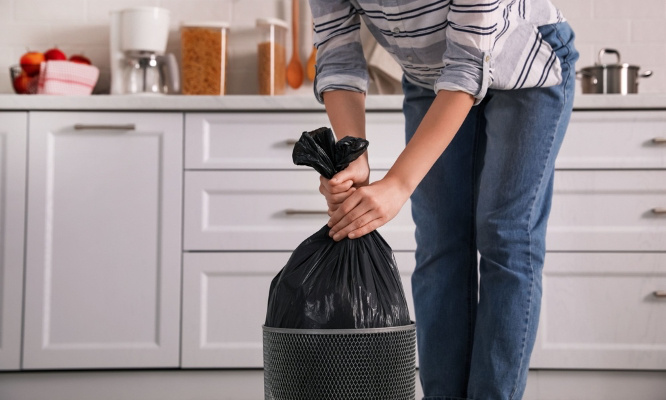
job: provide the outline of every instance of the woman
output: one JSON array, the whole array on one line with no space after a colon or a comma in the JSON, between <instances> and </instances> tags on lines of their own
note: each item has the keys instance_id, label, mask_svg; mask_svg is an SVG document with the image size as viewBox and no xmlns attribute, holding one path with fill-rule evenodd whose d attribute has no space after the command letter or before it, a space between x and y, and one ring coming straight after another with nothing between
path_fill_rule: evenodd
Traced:
<instances>
[{"instance_id":1,"label":"woman","mask_svg":"<svg viewBox=\"0 0 666 400\"><path fill-rule=\"evenodd\" d=\"M367 86L367 73L359 38L360 19L402 66L407 146L383 179L370 184L366 155L328 181L322 178L320 190L328 202L330 235L336 240L360 237L390 221L411 196L413 217L416 225L416 268L412 278L421 378L425 399L520 399L523 394L540 311L542 266L544 262L546 225L551 203L554 163L571 114L574 92L576 51L573 44L574 33L549 0L310 0L315 24L315 42L318 48L315 96L324 103L335 135L365 137L364 96ZM481 259L477 275L477 250Z\"/></svg>"}]
</instances>

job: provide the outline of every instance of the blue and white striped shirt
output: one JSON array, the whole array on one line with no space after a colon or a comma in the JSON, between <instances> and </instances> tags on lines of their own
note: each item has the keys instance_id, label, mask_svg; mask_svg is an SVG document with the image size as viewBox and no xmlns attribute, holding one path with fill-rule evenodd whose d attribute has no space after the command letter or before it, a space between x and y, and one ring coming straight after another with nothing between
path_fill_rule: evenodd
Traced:
<instances>
[{"instance_id":1,"label":"blue and white striped shirt","mask_svg":"<svg viewBox=\"0 0 666 400\"><path fill-rule=\"evenodd\" d=\"M386 49L401 66L407 80L415 84L438 91L443 89L471 93L480 103L489 88L509 90L523 88L555 85L561 83L561 69L559 61L550 45L541 38L537 27L563 21L562 15L549 0L310 0L315 26L314 42L318 49L315 91L318 100L322 101L321 93L339 89L366 92L368 83L367 68L360 41L360 24L362 19L378 42Z\"/></svg>"}]
</instances>

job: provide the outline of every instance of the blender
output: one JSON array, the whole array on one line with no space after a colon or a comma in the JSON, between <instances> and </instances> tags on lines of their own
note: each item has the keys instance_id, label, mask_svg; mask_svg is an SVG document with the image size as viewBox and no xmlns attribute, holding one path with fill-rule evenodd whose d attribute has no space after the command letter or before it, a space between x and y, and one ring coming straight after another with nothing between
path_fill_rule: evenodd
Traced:
<instances>
[{"instance_id":1,"label":"blender","mask_svg":"<svg viewBox=\"0 0 666 400\"><path fill-rule=\"evenodd\" d=\"M157 7L134 7L111 12L110 39L111 63L111 94L174 94L180 92L179 69L175 56L171 53L166 53L166 48L169 30L169 10Z\"/></svg>"}]
</instances>

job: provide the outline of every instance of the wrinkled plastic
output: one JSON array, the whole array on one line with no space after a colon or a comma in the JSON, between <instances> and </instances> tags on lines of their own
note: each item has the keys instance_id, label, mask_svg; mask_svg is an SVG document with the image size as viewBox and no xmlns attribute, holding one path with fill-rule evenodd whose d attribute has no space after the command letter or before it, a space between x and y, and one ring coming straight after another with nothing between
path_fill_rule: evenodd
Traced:
<instances>
[{"instance_id":1,"label":"wrinkled plastic","mask_svg":"<svg viewBox=\"0 0 666 400\"><path fill-rule=\"evenodd\" d=\"M344 239L337 242L328 236L329 228L324 226L296 248L285 266L274 278L271 284L265 325L269 327L301 329L362 329L409 325L411 321L396 262L392 250L379 233L375 231L356 239ZM366 150L368 143L365 139L346 137L335 143L335 138L330 128L321 128L311 132L304 132L293 151L294 164L311 166L328 179L346 167Z\"/></svg>"}]
</instances>

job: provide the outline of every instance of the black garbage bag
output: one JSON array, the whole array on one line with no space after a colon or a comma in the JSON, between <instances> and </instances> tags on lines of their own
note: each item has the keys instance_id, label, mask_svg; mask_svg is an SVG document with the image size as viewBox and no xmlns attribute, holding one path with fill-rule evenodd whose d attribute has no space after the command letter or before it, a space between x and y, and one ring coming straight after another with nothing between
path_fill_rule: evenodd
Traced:
<instances>
[{"instance_id":1,"label":"black garbage bag","mask_svg":"<svg viewBox=\"0 0 666 400\"><path fill-rule=\"evenodd\" d=\"M268 307L265 325L269 327L303 329L349 329L376 328L407 325L411 323L408 309L393 251L376 230L357 239L344 239L337 242L328 236L329 228L324 226L296 248L285 266L274 278L270 286ZM346 137L337 142L330 128L321 128L311 132L304 132L293 151L294 164L311 166L328 179L345 168L366 150L368 142L361 138Z\"/></svg>"}]
</instances>

